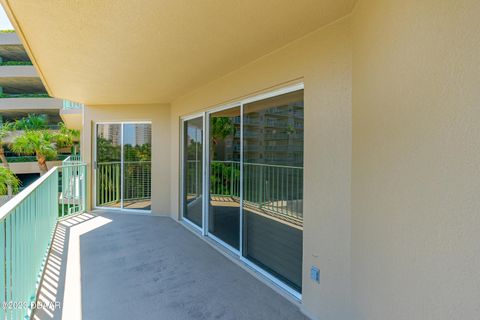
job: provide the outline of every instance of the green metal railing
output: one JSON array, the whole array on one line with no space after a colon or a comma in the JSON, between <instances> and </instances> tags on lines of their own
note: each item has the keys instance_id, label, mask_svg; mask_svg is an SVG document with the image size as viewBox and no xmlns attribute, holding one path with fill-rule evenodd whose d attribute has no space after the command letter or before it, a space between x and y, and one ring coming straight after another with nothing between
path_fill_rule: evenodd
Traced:
<instances>
[{"instance_id":1,"label":"green metal railing","mask_svg":"<svg viewBox=\"0 0 480 320\"><path fill-rule=\"evenodd\" d=\"M59 217L64 217L73 214L84 212L86 208L86 164L80 161L80 155L72 155L62 161L62 165L59 169L61 178L61 182L59 191L60 195L59 200Z\"/></svg>"},{"instance_id":2,"label":"green metal railing","mask_svg":"<svg viewBox=\"0 0 480 320\"><path fill-rule=\"evenodd\" d=\"M138 200L151 199L151 161L125 161L124 164L124 200L127 201Z\"/></svg>"},{"instance_id":3,"label":"green metal railing","mask_svg":"<svg viewBox=\"0 0 480 320\"><path fill-rule=\"evenodd\" d=\"M0 269L0 293L2 304L0 308L0 319L25 319L30 316L32 305L36 297L36 293L43 268L57 220L58 212L57 202L58 171L55 167L0 208Z\"/></svg>"},{"instance_id":4,"label":"green metal railing","mask_svg":"<svg viewBox=\"0 0 480 320\"><path fill-rule=\"evenodd\" d=\"M105 163L98 163L97 166L96 193L97 204L100 206L107 206L116 203L120 203L121 199L121 162L107 162Z\"/></svg>"},{"instance_id":5,"label":"green metal railing","mask_svg":"<svg viewBox=\"0 0 480 320\"><path fill-rule=\"evenodd\" d=\"M303 220L303 167L261 164L257 163L244 163L243 195L244 205L260 210L280 218L285 218L297 223L301 224ZM212 161L210 167L210 195L214 197L216 201L240 201L240 162L236 161ZM199 161L187 161L186 183L187 187L186 191L188 196L199 195L198 188L201 188L201 165Z\"/></svg>"},{"instance_id":6,"label":"green metal railing","mask_svg":"<svg viewBox=\"0 0 480 320\"><path fill-rule=\"evenodd\" d=\"M64 165L68 164L72 162L81 162L81 156L78 154L73 154L68 156L62 161L62 165Z\"/></svg>"},{"instance_id":7,"label":"green metal railing","mask_svg":"<svg viewBox=\"0 0 480 320\"><path fill-rule=\"evenodd\" d=\"M279 218L286 218L302 224L303 220L303 167L299 167L278 165L272 165L252 163L244 163L244 167L243 198L246 205L253 206L268 212Z\"/></svg>"},{"instance_id":8,"label":"green metal railing","mask_svg":"<svg viewBox=\"0 0 480 320\"><path fill-rule=\"evenodd\" d=\"M227 196L232 197L236 199L240 199L240 162L230 161L212 161L210 167L210 194L214 196Z\"/></svg>"},{"instance_id":9,"label":"green metal railing","mask_svg":"<svg viewBox=\"0 0 480 320\"><path fill-rule=\"evenodd\" d=\"M187 180L185 184L185 191L187 195L187 199L194 200L201 196L202 192L202 164L201 160L188 160L186 166L186 173L187 171L186 178Z\"/></svg>"},{"instance_id":10,"label":"green metal railing","mask_svg":"<svg viewBox=\"0 0 480 320\"><path fill-rule=\"evenodd\" d=\"M28 319L31 315L42 273L50 246L57 219L70 215L84 212L86 207L86 164L79 161L66 159L63 166L53 168L13 198L0 208L0 283L0 319Z\"/></svg>"},{"instance_id":11,"label":"green metal railing","mask_svg":"<svg viewBox=\"0 0 480 320\"><path fill-rule=\"evenodd\" d=\"M97 205L102 206L110 206L114 204L120 204L122 193L122 162L105 162L97 164L96 183L96 193ZM123 177L124 201L143 200L147 200L151 198L151 161L125 161L123 164Z\"/></svg>"},{"instance_id":12,"label":"green metal railing","mask_svg":"<svg viewBox=\"0 0 480 320\"><path fill-rule=\"evenodd\" d=\"M71 101L67 100L63 100L63 110L79 110L83 109L84 105L81 103Z\"/></svg>"}]
</instances>

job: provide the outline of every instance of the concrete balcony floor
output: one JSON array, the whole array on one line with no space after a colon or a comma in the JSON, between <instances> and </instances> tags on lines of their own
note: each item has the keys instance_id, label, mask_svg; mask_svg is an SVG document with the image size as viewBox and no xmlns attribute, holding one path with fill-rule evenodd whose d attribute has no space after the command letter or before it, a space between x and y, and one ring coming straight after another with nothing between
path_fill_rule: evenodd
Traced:
<instances>
[{"instance_id":1,"label":"concrete balcony floor","mask_svg":"<svg viewBox=\"0 0 480 320\"><path fill-rule=\"evenodd\" d=\"M227 257L180 224L169 218L102 211L97 211L70 218L58 224L39 294L39 302L47 303L48 307L35 310L33 319L166 319L170 320L179 319L306 319L296 305ZM60 302L60 307L54 308L54 301Z\"/></svg>"}]
</instances>

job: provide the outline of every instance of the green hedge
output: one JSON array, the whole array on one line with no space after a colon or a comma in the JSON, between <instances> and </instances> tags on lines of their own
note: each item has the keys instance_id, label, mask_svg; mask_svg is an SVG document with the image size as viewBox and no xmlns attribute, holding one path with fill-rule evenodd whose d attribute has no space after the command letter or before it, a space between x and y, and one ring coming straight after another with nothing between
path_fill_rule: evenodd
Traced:
<instances>
[{"instance_id":1,"label":"green hedge","mask_svg":"<svg viewBox=\"0 0 480 320\"><path fill-rule=\"evenodd\" d=\"M8 163L12 163L31 162L35 162L37 161L35 156L9 156L11 157L7 157L7 158ZM60 154L54 159L48 159L48 161L52 161L56 160L61 161L67 158L70 155Z\"/></svg>"},{"instance_id":2,"label":"green hedge","mask_svg":"<svg viewBox=\"0 0 480 320\"><path fill-rule=\"evenodd\" d=\"M30 61L4 61L0 63L0 66L17 66L28 65L32 65L32 62Z\"/></svg>"},{"instance_id":3,"label":"green hedge","mask_svg":"<svg viewBox=\"0 0 480 320\"><path fill-rule=\"evenodd\" d=\"M1 93L0 96L0 98L50 98L50 96L46 93L39 93L17 94Z\"/></svg>"}]
</instances>

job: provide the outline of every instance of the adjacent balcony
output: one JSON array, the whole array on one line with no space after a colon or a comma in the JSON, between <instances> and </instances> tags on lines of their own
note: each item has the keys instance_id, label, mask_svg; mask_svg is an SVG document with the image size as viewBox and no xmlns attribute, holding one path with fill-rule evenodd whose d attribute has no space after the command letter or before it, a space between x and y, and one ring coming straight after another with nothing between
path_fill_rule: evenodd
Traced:
<instances>
[{"instance_id":1,"label":"adjacent balcony","mask_svg":"<svg viewBox=\"0 0 480 320\"><path fill-rule=\"evenodd\" d=\"M60 115L62 119L66 126L72 129L81 130L82 128L82 120L83 104L67 100L63 100L62 108L60 110Z\"/></svg>"},{"instance_id":2,"label":"adjacent balcony","mask_svg":"<svg viewBox=\"0 0 480 320\"><path fill-rule=\"evenodd\" d=\"M62 107L62 100L60 99L40 97L17 97L13 98L0 98L0 112L4 111L13 110L30 110L34 112L38 110L60 110Z\"/></svg>"}]
</instances>

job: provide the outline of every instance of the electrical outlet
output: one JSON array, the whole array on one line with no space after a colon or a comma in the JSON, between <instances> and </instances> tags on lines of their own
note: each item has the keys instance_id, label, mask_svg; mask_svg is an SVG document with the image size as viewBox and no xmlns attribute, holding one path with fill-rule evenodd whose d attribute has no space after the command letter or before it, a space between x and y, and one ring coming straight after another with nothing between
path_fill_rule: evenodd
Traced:
<instances>
[{"instance_id":1,"label":"electrical outlet","mask_svg":"<svg viewBox=\"0 0 480 320\"><path fill-rule=\"evenodd\" d=\"M316 282L319 283L320 281L320 271L317 267L313 266L311 268L311 279Z\"/></svg>"}]
</instances>

